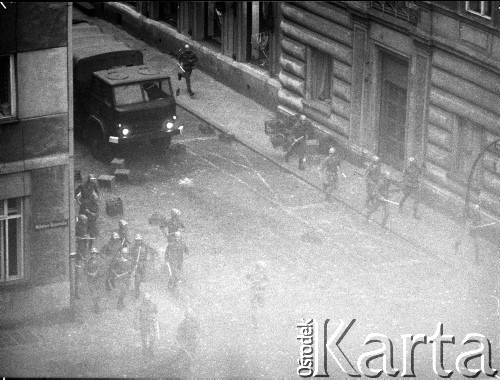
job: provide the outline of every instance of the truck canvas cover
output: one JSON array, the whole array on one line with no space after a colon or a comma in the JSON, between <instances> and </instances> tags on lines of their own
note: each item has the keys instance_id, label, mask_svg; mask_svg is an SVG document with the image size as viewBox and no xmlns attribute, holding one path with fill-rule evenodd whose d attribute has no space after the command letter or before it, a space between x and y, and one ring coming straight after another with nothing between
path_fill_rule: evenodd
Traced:
<instances>
[{"instance_id":1,"label":"truck canvas cover","mask_svg":"<svg viewBox=\"0 0 500 380\"><path fill-rule=\"evenodd\" d=\"M143 55L141 51L129 48L123 43L117 41L111 36L104 33L96 26L83 23L73 26L73 60L74 80L80 82L90 82L93 72L120 66L143 65Z\"/></svg>"}]
</instances>

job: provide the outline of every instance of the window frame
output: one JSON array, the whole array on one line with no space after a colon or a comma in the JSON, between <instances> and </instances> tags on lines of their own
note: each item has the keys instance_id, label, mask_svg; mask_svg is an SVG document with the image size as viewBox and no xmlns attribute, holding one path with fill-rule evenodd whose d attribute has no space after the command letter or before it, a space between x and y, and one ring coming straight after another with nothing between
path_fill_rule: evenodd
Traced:
<instances>
[{"instance_id":1,"label":"window frame","mask_svg":"<svg viewBox=\"0 0 500 380\"><path fill-rule=\"evenodd\" d=\"M10 98L10 102L11 114L3 116L0 113L0 123L17 118L17 94L16 90L15 71L15 59L14 54L0 54L0 57L4 57L9 56L9 70Z\"/></svg>"},{"instance_id":2,"label":"window frame","mask_svg":"<svg viewBox=\"0 0 500 380\"><path fill-rule=\"evenodd\" d=\"M470 1L466 1L465 7L465 11L488 20L492 20L493 14L493 9L494 3L493 1L479 1L481 11L479 12L470 9ZM490 15L488 15L484 14L485 4L487 2L491 3L490 4Z\"/></svg>"},{"instance_id":3,"label":"window frame","mask_svg":"<svg viewBox=\"0 0 500 380\"><path fill-rule=\"evenodd\" d=\"M8 263L9 256L8 251L4 251L1 245L3 243L0 239L0 284L4 284L20 280L24 278L24 197L15 197L17 198L0 199L0 202L3 203L3 212L0 216L0 227L2 231L0 231L0 238L3 232L3 224L6 223L5 231L7 232L5 236L6 240L5 246L8 248L8 240L9 236L8 229L9 228L8 223L9 220L19 220L18 228L19 240L19 245L17 254L18 262L17 269L18 267L18 273L14 276L8 275L9 261ZM8 199L14 199L19 201L20 209L18 213L11 215L8 214Z\"/></svg>"},{"instance_id":4,"label":"window frame","mask_svg":"<svg viewBox=\"0 0 500 380\"><path fill-rule=\"evenodd\" d=\"M334 57L329 53L315 47L310 47L310 57L309 68L311 73L310 80L310 100L317 102L327 103L329 101L331 104L333 97L333 81L334 61ZM312 74L318 71L318 53L322 55L328 57L329 68L327 68L327 72L329 72L328 85L328 90L329 96L323 100L319 99L319 95L318 84L319 78L315 78Z\"/></svg>"}]
</instances>

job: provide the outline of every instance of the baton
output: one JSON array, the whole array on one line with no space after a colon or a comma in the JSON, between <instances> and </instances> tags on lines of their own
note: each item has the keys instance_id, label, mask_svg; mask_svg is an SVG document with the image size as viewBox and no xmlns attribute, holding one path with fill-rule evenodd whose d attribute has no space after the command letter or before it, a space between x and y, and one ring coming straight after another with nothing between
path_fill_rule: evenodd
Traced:
<instances>
[{"instance_id":1,"label":"baton","mask_svg":"<svg viewBox=\"0 0 500 380\"><path fill-rule=\"evenodd\" d=\"M167 266L170 276L172 276L172 272L169 262L168 261L166 262Z\"/></svg>"},{"instance_id":2,"label":"baton","mask_svg":"<svg viewBox=\"0 0 500 380\"><path fill-rule=\"evenodd\" d=\"M382 201L396 205L400 206L399 205L399 203L397 202L392 201L384 198L380 198Z\"/></svg>"},{"instance_id":3,"label":"baton","mask_svg":"<svg viewBox=\"0 0 500 380\"><path fill-rule=\"evenodd\" d=\"M95 240L95 238L89 237L76 237L77 240Z\"/></svg>"},{"instance_id":4,"label":"baton","mask_svg":"<svg viewBox=\"0 0 500 380\"><path fill-rule=\"evenodd\" d=\"M346 179L347 177L343 171L341 171L342 176Z\"/></svg>"},{"instance_id":5,"label":"baton","mask_svg":"<svg viewBox=\"0 0 500 380\"><path fill-rule=\"evenodd\" d=\"M185 74L185 71L179 62L178 64L177 62L178 65Z\"/></svg>"}]
</instances>

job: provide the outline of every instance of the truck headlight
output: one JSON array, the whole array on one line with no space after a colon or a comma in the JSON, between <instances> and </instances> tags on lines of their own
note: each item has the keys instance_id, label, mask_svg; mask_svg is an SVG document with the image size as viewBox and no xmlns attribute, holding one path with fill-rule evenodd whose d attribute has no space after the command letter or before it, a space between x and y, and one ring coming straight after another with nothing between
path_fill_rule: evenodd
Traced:
<instances>
[{"instance_id":1,"label":"truck headlight","mask_svg":"<svg viewBox=\"0 0 500 380\"><path fill-rule=\"evenodd\" d=\"M174 126L174 124L173 123L169 121L169 122L166 123L166 128L169 130L173 128Z\"/></svg>"},{"instance_id":2,"label":"truck headlight","mask_svg":"<svg viewBox=\"0 0 500 380\"><path fill-rule=\"evenodd\" d=\"M175 120L178 118L174 115L173 118Z\"/></svg>"},{"instance_id":3,"label":"truck headlight","mask_svg":"<svg viewBox=\"0 0 500 380\"><path fill-rule=\"evenodd\" d=\"M123 128L121 131L123 136L125 136L129 135L130 131L128 128Z\"/></svg>"}]
</instances>

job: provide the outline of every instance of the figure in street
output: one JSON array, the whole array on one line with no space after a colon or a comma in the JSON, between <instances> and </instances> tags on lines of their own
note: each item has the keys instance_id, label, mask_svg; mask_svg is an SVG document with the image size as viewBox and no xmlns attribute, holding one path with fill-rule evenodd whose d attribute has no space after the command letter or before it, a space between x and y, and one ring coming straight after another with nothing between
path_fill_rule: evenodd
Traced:
<instances>
[{"instance_id":1,"label":"figure in street","mask_svg":"<svg viewBox=\"0 0 500 380\"><path fill-rule=\"evenodd\" d=\"M184 259L184 255L189 254L188 248L182 239L180 230L174 233L174 240L169 243L166 250L165 255L165 264L166 264L169 278L167 286L167 290L175 290L180 279Z\"/></svg>"},{"instance_id":2,"label":"figure in street","mask_svg":"<svg viewBox=\"0 0 500 380\"><path fill-rule=\"evenodd\" d=\"M298 121L293 125L289 139L289 148L285 155L285 162L289 162L289 158L295 151L298 155L298 166L299 170L305 170L304 161L305 161L306 145L307 136L310 130L312 130L312 126L310 122L305 115L301 115Z\"/></svg>"},{"instance_id":3,"label":"figure in street","mask_svg":"<svg viewBox=\"0 0 500 380\"><path fill-rule=\"evenodd\" d=\"M134 281L134 290L135 298L138 299L140 295L140 287L141 283L145 281L147 267L147 263L156 259L155 254L156 253L152 248L145 244L143 240L142 235L136 234L133 245L131 248L132 267L132 271L131 280Z\"/></svg>"},{"instance_id":4,"label":"figure in street","mask_svg":"<svg viewBox=\"0 0 500 380\"><path fill-rule=\"evenodd\" d=\"M108 264L108 269L105 281L106 290L110 291L114 288L112 271L111 270L112 266L111 265L115 257L120 255L120 252L122 247L119 233L114 230L111 234L110 240L101 248L101 253Z\"/></svg>"},{"instance_id":5,"label":"figure in street","mask_svg":"<svg viewBox=\"0 0 500 380\"><path fill-rule=\"evenodd\" d=\"M129 255L129 251L128 247L123 247L121 250L119 255L114 257L111 264L111 278L118 295L117 307L119 311L120 310L124 309L125 305L124 301L129 287L130 276L131 270L131 261Z\"/></svg>"},{"instance_id":6,"label":"figure in street","mask_svg":"<svg viewBox=\"0 0 500 380\"><path fill-rule=\"evenodd\" d=\"M403 173L403 196L399 203L399 211L402 212L404 204L408 197L413 196L413 218L420 219L418 212L418 208L420 200L420 177L422 172L422 168L418 166L418 165L414 157L410 157L408 161L408 165L405 169Z\"/></svg>"},{"instance_id":7,"label":"figure in street","mask_svg":"<svg viewBox=\"0 0 500 380\"><path fill-rule=\"evenodd\" d=\"M326 195L326 201L331 201L331 197L333 190L338 188L338 174L340 170L340 164L341 162L337 155L334 147L329 148L329 155L321 163L319 169L323 176L323 190Z\"/></svg>"},{"instance_id":8,"label":"figure in street","mask_svg":"<svg viewBox=\"0 0 500 380\"><path fill-rule=\"evenodd\" d=\"M256 315L259 309L263 308L265 301L265 295L266 291L269 281L267 274L267 267L265 261L258 261L255 265L252 271L246 275L246 280L250 283L251 293L252 321L253 326L257 329L257 317Z\"/></svg>"},{"instance_id":9,"label":"figure in street","mask_svg":"<svg viewBox=\"0 0 500 380\"><path fill-rule=\"evenodd\" d=\"M368 166L365 174L366 190L366 196L365 207L369 208L373 202L375 198L375 191L378 185L381 175L381 171L380 160L378 156L374 156L372 160Z\"/></svg>"},{"instance_id":10,"label":"figure in street","mask_svg":"<svg viewBox=\"0 0 500 380\"><path fill-rule=\"evenodd\" d=\"M159 226L162 233L166 238L169 243L174 240L174 236L175 232L182 231L185 227L180 217L182 212L174 207L171 211L171 218L169 219L164 218L160 221Z\"/></svg>"},{"instance_id":11,"label":"figure in street","mask_svg":"<svg viewBox=\"0 0 500 380\"><path fill-rule=\"evenodd\" d=\"M148 291L143 294L142 300L139 306L139 326L141 338L143 355L147 358L152 358L155 354L154 350L159 337L158 309L156 304L152 300L151 294Z\"/></svg>"},{"instance_id":12,"label":"figure in street","mask_svg":"<svg viewBox=\"0 0 500 380\"><path fill-rule=\"evenodd\" d=\"M398 203L392 201L389 199L391 191L398 191L397 189L391 190L391 185L390 172L386 170L381 176L378 184L374 191L374 195L367 212L366 219L367 223L369 221L373 213L374 213L381 207L383 211L383 216L381 224L383 228L386 228L389 215L389 203L398 204Z\"/></svg>"},{"instance_id":13,"label":"figure in street","mask_svg":"<svg viewBox=\"0 0 500 380\"><path fill-rule=\"evenodd\" d=\"M128 235L128 222L125 220L120 220L118 224L118 231L120 238L121 246L124 247L129 247L130 243Z\"/></svg>"},{"instance_id":14,"label":"figure in street","mask_svg":"<svg viewBox=\"0 0 500 380\"><path fill-rule=\"evenodd\" d=\"M93 307L92 309L94 313L100 313L100 300L102 299L104 286L104 274L105 276L104 261L100 255L98 249L94 247L91 251L90 257L87 264L86 269L87 281L89 289L92 299L93 303Z\"/></svg>"},{"instance_id":15,"label":"figure in street","mask_svg":"<svg viewBox=\"0 0 500 380\"><path fill-rule=\"evenodd\" d=\"M198 321L190 307L187 307L185 313L184 318L178 326L176 338L179 348L176 362L180 364L181 370L190 371L192 363L196 350L198 342L198 337L200 326Z\"/></svg>"},{"instance_id":16,"label":"figure in street","mask_svg":"<svg viewBox=\"0 0 500 380\"><path fill-rule=\"evenodd\" d=\"M77 222L75 228L76 247L75 266L75 299L80 299L79 293L80 279L81 275L83 271L84 264L89 255L89 242L91 239L88 233L88 220L87 216L82 214L77 217Z\"/></svg>"},{"instance_id":17,"label":"figure in street","mask_svg":"<svg viewBox=\"0 0 500 380\"><path fill-rule=\"evenodd\" d=\"M194 94L191 87L191 75L195 65L197 63L198 59L195 53L191 49L190 45L186 44L183 50L179 56L179 64L181 71L178 75L179 82L184 77L186 81L187 91L192 98Z\"/></svg>"},{"instance_id":18,"label":"figure in street","mask_svg":"<svg viewBox=\"0 0 500 380\"><path fill-rule=\"evenodd\" d=\"M79 214L87 216L87 231L91 239L89 240L88 244L89 250L93 245L93 241L98 237L99 233L98 224L99 208L98 199L98 195L94 192L90 198L82 198L81 200Z\"/></svg>"},{"instance_id":19,"label":"figure in street","mask_svg":"<svg viewBox=\"0 0 500 380\"><path fill-rule=\"evenodd\" d=\"M89 174L85 183L81 184L75 188L74 196L77 201L81 206L81 200L87 200L92 198L94 194L97 195L98 200L100 195L96 176L92 174Z\"/></svg>"}]
</instances>

